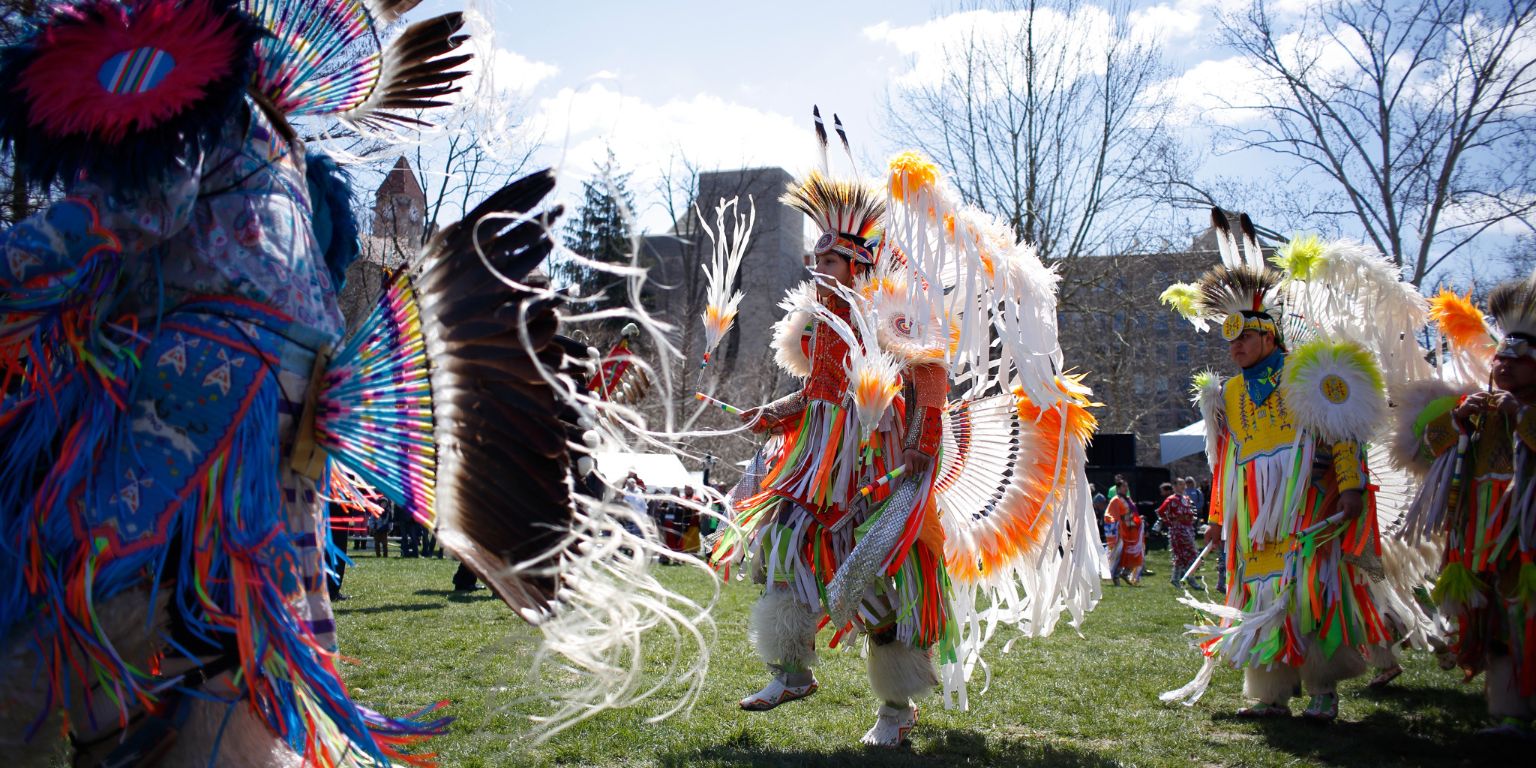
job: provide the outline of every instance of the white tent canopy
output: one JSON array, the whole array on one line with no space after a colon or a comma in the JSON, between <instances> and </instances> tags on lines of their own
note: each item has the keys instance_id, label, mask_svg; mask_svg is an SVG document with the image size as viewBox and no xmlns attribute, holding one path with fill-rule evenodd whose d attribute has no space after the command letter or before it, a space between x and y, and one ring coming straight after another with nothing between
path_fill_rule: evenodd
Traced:
<instances>
[{"instance_id":1,"label":"white tent canopy","mask_svg":"<svg viewBox=\"0 0 1536 768\"><path fill-rule=\"evenodd\" d=\"M1160 435L1160 461L1165 465L1177 460L1191 455L1203 453L1205 449L1206 433L1204 421L1202 420L1175 431Z\"/></svg>"},{"instance_id":2,"label":"white tent canopy","mask_svg":"<svg viewBox=\"0 0 1536 768\"><path fill-rule=\"evenodd\" d=\"M619 487L632 470L644 482L648 490L653 491L690 486L698 487L697 473L689 472L676 455L666 454L615 452L595 452L593 456L598 472L607 483Z\"/></svg>"}]
</instances>

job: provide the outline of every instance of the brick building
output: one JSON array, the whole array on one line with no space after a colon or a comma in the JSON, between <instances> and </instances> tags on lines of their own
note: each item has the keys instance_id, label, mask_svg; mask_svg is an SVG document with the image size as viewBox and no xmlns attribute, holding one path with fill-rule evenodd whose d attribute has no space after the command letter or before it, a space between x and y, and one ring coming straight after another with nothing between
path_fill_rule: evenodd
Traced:
<instances>
[{"instance_id":1,"label":"brick building","mask_svg":"<svg viewBox=\"0 0 1536 768\"><path fill-rule=\"evenodd\" d=\"M1225 376L1233 373L1223 340L1214 332L1201 333L1157 298L1172 282L1192 282L1220 260L1213 230L1207 230L1183 252L1092 257L1066 271L1064 282L1078 279L1059 315L1060 340L1068 369L1086 374L1084 381L1094 390L1101 433L1135 433L1137 464L1161 467L1158 435L1196 422L1200 416L1190 397L1190 380L1196 372L1210 368ZM1192 475L1203 478L1209 474L1202 454L1175 462L1169 468L1178 476Z\"/></svg>"}]
</instances>

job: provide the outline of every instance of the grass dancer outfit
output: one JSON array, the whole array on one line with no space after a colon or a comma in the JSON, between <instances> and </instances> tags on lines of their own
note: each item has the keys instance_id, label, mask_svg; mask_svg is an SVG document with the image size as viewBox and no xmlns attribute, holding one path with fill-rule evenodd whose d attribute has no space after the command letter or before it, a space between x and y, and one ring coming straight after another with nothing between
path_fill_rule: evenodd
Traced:
<instances>
[{"instance_id":1,"label":"grass dancer outfit","mask_svg":"<svg viewBox=\"0 0 1536 768\"><path fill-rule=\"evenodd\" d=\"M893 161L889 195L817 173L793 185L787 199L819 226L818 260L836 253L855 275L850 285L817 290L810 282L791 292L775 335L775 359L804 382L798 392L760 409L760 424L775 434L733 494L740 534L728 530L713 543L713 560L724 569L746 557L748 572L766 588L751 617L751 636L774 677L764 689L742 700L744 709L765 710L815 692L816 629L830 624L834 646L855 632L867 636L870 685L881 703L865 744L899 746L917 721L914 699L940 687L947 703L968 706L965 681L984 643L983 623L991 618L1034 635L1048 633L1063 610L1077 621L1096 600L1103 562L1083 469L1083 444L1093 429L1084 391L1049 363L1055 348L1053 279L1031 252L938 187L935 167L910 154ZM995 312L1012 312L1013 332L995 348L985 331ZM975 294L923 277L941 274L942 260ZM931 459L925 470L894 475L915 453ZM968 378L959 398L950 397L950 383L975 370Z\"/></svg>"},{"instance_id":2,"label":"grass dancer outfit","mask_svg":"<svg viewBox=\"0 0 1536 768\"><path fill-rule=\"evenodd\" d=\"M1397 428L1404 461L1424 473L1424 482L1408 513L1404 534L1409 544L1444 541L1444 552L1431 597L1453 625L1451 650L1457 663L1469 677L1483 672L1488 709L1497 724L1487 732L1533 738L1532 722L1536 715L1536 468L1536 354L1536 280L1535 276L1499 285L1488 298L1490 320L1466 299L1445 292L1434 300L1435 316L1451 350L1441 367L1448 371L1447 381L1425 381L1402 411Z\"/></svg>"},{"instance_id":3,"label":"grass dancer outfit","mask_svg":"<svg viewBox=\"0 0 1536 768\"><path fill-rule=\"evenodd\" d=\"M377 32L416 3L293 0L87 0L55 7L24 42L0 53L0 89L16 98L0 115L0 133L27 184L64 186L66 196L0 234L0 454L0 742L23 761L51 761L55 736L69 733L78 764L356 765L429 760L404 748L443 729L447 721L386 718L355 703L339 677L335 626L324 582L325 492L342 494L341 470L430 522L526 617L548 617L557 590L589 574L599 555L566 557L567 531L603 527L571 501L569 441L576 422L544 377L568 359L552 341L558 302L486 275L519 281L548 254L550 213L535 210L554 185L546 172L515 181L440 231L396 278L358 333L343 342L335 291L359 247L346 181L334 165L296 140L288 115L331 116L359 127L420 124L418 115L458 89L462 17L451 13L410 25L386 49ZM587 650L622 633L584 623Z\"/></svg>"},{"instance_id":4,"label":"grass dancer outfit","mask_svg":"<svg viewBox=\"0 0 1536 768\"><path fill-rule=\"evenodd\" d=\"M1224 381L1209 372L1196 377L1196 396L1208 426L1207 453L1213 472L1209 523L1219 527L1227 558L1229 592L1224 606L1185 601L1220 619L1220 623L1190 630L1208 661L1194 682L1162 698L1193 703L1206 689L1217 660L1244 670L1244 694L1258 702L1241 713L1256 716L1289 714L1288 700L1303 689L1312 697L1306 715L1328 721L1337 716L1337 682L1365 672L1364 649L1389 639L1374 587L1383 577L1375 497L1366 460L1366 441L1376 434L1387 413L1381 359L1411 359L1417 351L1399 353L1400 339L1389 331L1365 344L1328 322L1350 316L1340 297L1365 292L1334 278L1319 262L1379 281L1368 284L1399 298L1408 316L1420 305L1370 256L1337 257L1312 241L1294 241L1276 260L1287 268L1283 274L1268 267L1246 215L1242 219L1244 237L1241 249L1223 211L1214 210L1223 262L1194 285L1171 287L1163 297L1199 326L1216 322L1238 358L1240 344L1272 349ZM1356 512L1340 511L1344 498L1356 494ZM1400 308L1383 301L1383 313ZM1281 321L1296 317L1295 329Z\"/></svg>"}]
</instances>

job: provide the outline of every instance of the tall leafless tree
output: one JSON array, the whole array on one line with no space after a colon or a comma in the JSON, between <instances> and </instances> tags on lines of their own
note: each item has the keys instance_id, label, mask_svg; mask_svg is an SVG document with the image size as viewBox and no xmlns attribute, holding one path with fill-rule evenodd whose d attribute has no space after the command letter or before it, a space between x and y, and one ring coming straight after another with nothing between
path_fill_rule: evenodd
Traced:
<instances>
[{"instance_id":1,"label":"tall leafless tree","mask_svg":"<svg viewBox=\"0 0 1536 768\"><path fill-rule=\"evenodd\" d=\"M1394 260L1415 285L1494 228L1507 225L1530 233L1536 204L1536 146L1536 0L1333 0L1308 9L1287 23L1262 0L1254 0L1245 11L1220 17L1223 41L1256 68L1260 80L1250 93L1224 94L1232 107L1256 112L1261 124L1227 129L1223 135L1239 148L1256 148L1284 157L1295 187L1320 179L1319 191L1302 214L1359 228L1370 242Z\"/></svg>"},{"instance_id":2,"label":"tall leafless tree","mask_svg":"<svg viewBox=\"0 0 1536 768\"><path fill-rule=\"evenodd\" d=\"M887 101L893 140L920 149L947 170L965 200L1007 220L1018 236L1034 244L1043 259L1059 263L1064 271L1062 305L1075 305L1079 288L1103 279L1091 263L1076 264L1080 257L1114 252L1163 250L1149 245L1147 232L1160 231L1167 218L1146 166L1172 145L1166 126L1168 103L1156 87L1164 77L1158 44L1130 33L1123 3L1105 8L1074 0L995 0L968 7L977 24L942 50L942 76L936 81L897 86Z\"/></svg>"}]
</instances>

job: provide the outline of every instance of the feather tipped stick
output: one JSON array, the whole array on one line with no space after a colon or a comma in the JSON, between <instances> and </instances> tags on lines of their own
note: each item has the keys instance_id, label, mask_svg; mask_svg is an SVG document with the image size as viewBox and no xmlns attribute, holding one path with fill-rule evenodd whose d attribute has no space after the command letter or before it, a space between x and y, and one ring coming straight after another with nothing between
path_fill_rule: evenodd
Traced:
<instances>
[{"instance_id":1,"label":"feather tipped stick","mask_svg":"<svg viewBox=\"0 0 1536 768\"><path fill-rule=\"evenodd\" d=\"M705 344L701 367L708 364L715 349L732 326L744 293L736 288L738 271L749 247L752 229L755 225L755 201L749 194L749 210L744 214L740 211L739 198L721 199L715 210L715 228L711 229L696 205L695 212L702 230L709 236L713 246L711 262L703 267L706 278L706 306L704 313Z\"/></svg>"}]
</instances>

